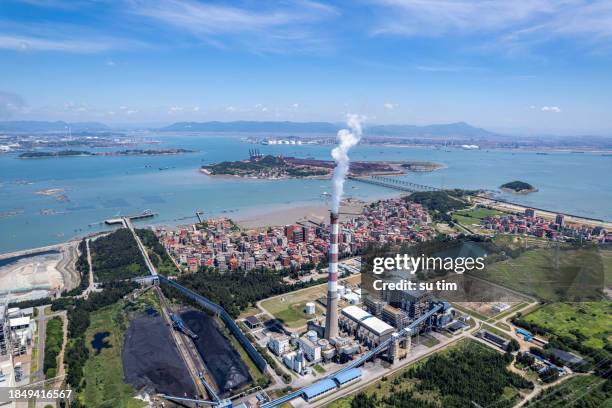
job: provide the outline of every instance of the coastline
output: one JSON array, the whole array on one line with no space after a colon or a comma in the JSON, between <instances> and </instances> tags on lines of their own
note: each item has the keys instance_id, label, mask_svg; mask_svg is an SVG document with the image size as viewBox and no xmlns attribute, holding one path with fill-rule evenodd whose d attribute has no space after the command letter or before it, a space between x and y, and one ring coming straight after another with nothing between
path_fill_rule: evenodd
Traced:
<instances>
[{"instance_id":1,"label":"coastline","mask_svg":"<svg viewBox=\"0 0 612 408\"><path fill-rule=\"evenodd\" d=\"M227 216L238 224L241 228L263 228L271 226L280 226L293 223L313 221L316 223L327 223L329 216L329 204L323 202L301 203L284 204L271 207L261 208L254 208L249 210L241 211L232 216ZM369 203L378 200L366 201L353 199L343 200L341 205L340 216L341 220L345 220L361 213L363 207Z\"/></svg>"},{"instance_id":2,"label":"coastline","mask_svg":"<svg viewBox=\"0 0 612 408\"><path fill-rule=\"evenodd\" d=\"M557 214L561 214L565 216L565 221L569 223L582 224L590 226L602 226L607 229L612 229L612 222L602 220L592 219L574 215L542 209L535 208L537 215L544 217L544 218L554 220ZM481 204L507 212L516 213L524 213L525 209L534 207L532 207L500 200L492 197L485 197L481 195L474 197L474 201Z\"/></svg>"}]
</instances>

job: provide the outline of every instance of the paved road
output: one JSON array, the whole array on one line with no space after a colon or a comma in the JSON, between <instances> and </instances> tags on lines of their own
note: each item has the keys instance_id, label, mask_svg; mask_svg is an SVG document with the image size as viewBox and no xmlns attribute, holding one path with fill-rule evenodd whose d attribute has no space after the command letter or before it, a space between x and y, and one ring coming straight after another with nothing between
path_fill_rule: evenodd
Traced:
<instances>
[{"instance_id":1,"label":"paved road","mask_svg":"<svg viewBox=\"0 0 612 408\"><path fill-rule=\"evenodd\" d=\"M49 305L45 306L37 306L38 314L37 324L38 332L38 343L37 366L37 371L31 375L32 380L40 380L44 379L43 369L44 359L44 349L46 337L46 323L47 317L44 313L45 309Z\"/></svg>"},{"instance_id":2,"label":"paved road","mask_svg":"<svg viewBox=\"0 0 612 408\"><path fill-rule=\"evenodd\" d=\"M157 275L156 269L152 263L145 248L137 234L130 219L127 216L122 218L124 224L131 232L143 256L146 265L150 273L155 276Z\"/></svg>"},{"instance_id":3,"label":"paved road","mask_svg":"<svg viewBox=\"0 0 612 408\"><path fill-rule=\"evenodd\" d=\"M81 296L86 299L87 299L90 293L95 290L95 285L93 271L93 266L91 253L90 246L90 239L86 239L86 244L87 258L89 269L89 285L84 291Z\"/></svg>"}]
</instances>

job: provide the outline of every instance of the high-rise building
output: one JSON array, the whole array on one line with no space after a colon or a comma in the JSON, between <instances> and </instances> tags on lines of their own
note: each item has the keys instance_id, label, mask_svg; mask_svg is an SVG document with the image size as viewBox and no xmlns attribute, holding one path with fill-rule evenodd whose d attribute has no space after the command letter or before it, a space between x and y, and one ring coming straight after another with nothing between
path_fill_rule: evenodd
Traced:
<instances>
[{"instance_id":1,"label":"high-rise building","mask_svg":"<svg viewBox=\"0 0 612 408\"><path fill-rule=\"evenodd\" d=\"M555 223L560 226L562 227L564 224L564 215L562 214L557 214L555 219Z\"/></svg>"}]
</instances>

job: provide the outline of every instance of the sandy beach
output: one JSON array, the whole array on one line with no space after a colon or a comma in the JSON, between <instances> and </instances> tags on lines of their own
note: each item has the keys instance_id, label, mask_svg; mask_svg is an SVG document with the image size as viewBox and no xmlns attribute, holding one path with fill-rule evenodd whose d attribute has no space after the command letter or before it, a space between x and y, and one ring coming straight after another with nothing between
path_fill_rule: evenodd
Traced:
<instances>
[{"instance_id":1,"label":"sandy beach","mask_svg":"<svg viewBox=\"0 0 612 408\"><path fill-rule=\"evenodd\" d=\"M282 205L243 211L229 217L238 223L242 228L259 228L269 226L278 226L300 222L305 222L312 221L318 223L327 222L329 217L329 205L323 202L319 203L299 203ZM341 220L345 220L361 214L363 208L367 203L361 200L351 199L347 200L343 200L340 211L340 216Z\"/></svg>"}]
</instances>

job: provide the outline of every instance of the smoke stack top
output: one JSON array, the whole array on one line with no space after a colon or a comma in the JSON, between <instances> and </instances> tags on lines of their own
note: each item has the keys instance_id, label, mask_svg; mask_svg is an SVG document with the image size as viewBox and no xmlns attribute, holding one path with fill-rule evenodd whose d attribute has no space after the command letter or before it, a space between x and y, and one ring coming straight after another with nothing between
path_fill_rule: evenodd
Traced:
<instances>
[{"instance_id":1,"label":"smoke stack top","mask_svg":"<svg viewBox=\"0 0 612 408\"><path fill-rule=\"evenodd\" d=\"M339 145L332 150L331 154L336 163L333 174L332 182L333 186L331 209L332 213L337 214L339 213L340 202L343 195L345 179L349 169L350 161L348 154L349 150L359 142L362 134L361 117L350 113L347 117L347 125L350 129L342 129L338 132L337 137L339 141Z\"/></svg>"}]
</instances>

